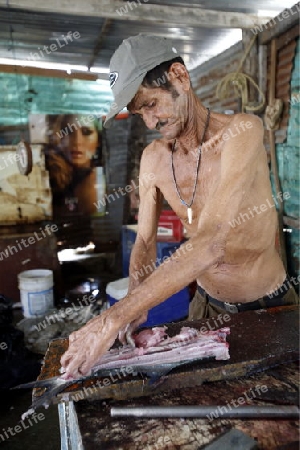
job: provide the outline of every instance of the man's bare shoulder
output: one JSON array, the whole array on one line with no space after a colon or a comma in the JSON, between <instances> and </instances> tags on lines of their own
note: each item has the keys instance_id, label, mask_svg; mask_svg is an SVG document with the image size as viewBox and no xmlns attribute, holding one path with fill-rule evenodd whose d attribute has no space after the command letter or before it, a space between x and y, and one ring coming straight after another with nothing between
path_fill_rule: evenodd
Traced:
<instances>
[{"instance_id":1,"label":"man's bare shoulder","mask_svg":"<svg viewBox=\"0 0 300 450\"><path fill-rule=\"evenodd\" d=\"M147 146L143 151L141 161L141 170L146 171L150 171L156 174L163 163L164 165L164 160L168 154L168 150L171 150L171 142L166 141L162 139L156 139Z\"/></svg>"},{"instance_id":2,"label":"man's bare shoulder","mask_svg":"<svg viewBox=\"0 0 300 450\"><path fill-rule=\"evenodd\" d=\"M143 151L142 157L145 158L150 159L154 159L161 156L166 151L170 150L172 145L171 141L167 141L162 139L156 139L150 143Z\"/></svg>"},{"instance_id":3,"label":"man's bare shoulder","mask_svg":"<svg viewBox=\"0 0 300 450\"><path fill-rule=\"evenodd\" d=\"M239 132L238 134L242 136L242 135L244 131L247 135L248 134L252 132L263 131L263 123L261 119L257 116L253 114L242 113L238 113L233 115L231 119L227 124L226 130L230 129L228 128L234 129Z\"/></svg>"},{"instance_id":4,"label":"man's bare shoulder","mask_svg":"<svg viewBox=\"0 0 300 450\"><path fill-rule=\"evenodd\" d=\"M229 149L233 152L235 148L239 153L242 147L244 153L260 151L264 149L263 141L264 133L263 123L261 119L253 114L240 113L232 116L231 120L226 125L222 134L222 138L225 144L224 150Z\"/></svg>"},{"instance_id":5,"label":"man's bare shoulder","mask_svg":"<svg viewBox=\"0 0 300 450\"><path fill-rule=\"evenodd\" d=\"M158 173L163 164L163 158L165 158L167 154L168 148L171 148L167 142L162 139L157 139L152 142L143 150L140 167L140 178L146 178L145 187L155 187L157 179Z\"/></svg>"}]
</instances>

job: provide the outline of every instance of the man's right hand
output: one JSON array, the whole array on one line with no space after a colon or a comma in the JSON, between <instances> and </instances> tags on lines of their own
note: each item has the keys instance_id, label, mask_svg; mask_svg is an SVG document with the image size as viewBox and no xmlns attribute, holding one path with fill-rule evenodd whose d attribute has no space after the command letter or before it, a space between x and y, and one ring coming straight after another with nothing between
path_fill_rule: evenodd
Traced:
<instances>
[{"instance_id":1,"label":"man's right hand","mask_svg":"<svg viewBox=\"0 0 300 450\"><path fill-rule=\"evenodd\" d=\"M118 331L124 326L124 322L120 318L118 305L116 304L92 319L80 329L70 334L69 339L69 345L68 349L61 358L61 362L65 375L66 379L70 378L74 379L89 375L94 365L98 363L103 355L110 349L118 335Z\"/></svg>"},{"instance_id":2,"label":"man's right hand","mask_svg":"<svg viewBox=\"0 0 300 450\"><path fill-rule=\"evenodd\" d=\"M148 312L146 312L126 326L125 328L120 331L119 332L118 337L120 342L124 345L128 344L132 346L132 347L136 347L134 341L132 337L133 332L143 323L146 322L148 316Z\"/></svg>"}]
</instances>

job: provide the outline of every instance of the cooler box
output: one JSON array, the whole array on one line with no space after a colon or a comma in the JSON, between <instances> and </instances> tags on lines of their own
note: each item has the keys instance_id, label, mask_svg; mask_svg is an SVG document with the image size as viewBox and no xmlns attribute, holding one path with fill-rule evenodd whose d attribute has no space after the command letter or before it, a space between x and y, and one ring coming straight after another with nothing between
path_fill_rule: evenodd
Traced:
<instances>
[{"instance_id":1,"label":"cooler box","mask_svg":"<svg viewBox=\"0 0 300 450\"><path fill-rule=\"evenodd\" d=\"M169 298L162 303L149 310L147 321L140 326L151 327L185 318L188 314L189 304L189 292L188 288L185 288L180 291ZM123 278L108 284L106 288L106 292L110 306L111 306L119 300L126 296L128 291L129 277Z\"/></svg>"}]
</instances>

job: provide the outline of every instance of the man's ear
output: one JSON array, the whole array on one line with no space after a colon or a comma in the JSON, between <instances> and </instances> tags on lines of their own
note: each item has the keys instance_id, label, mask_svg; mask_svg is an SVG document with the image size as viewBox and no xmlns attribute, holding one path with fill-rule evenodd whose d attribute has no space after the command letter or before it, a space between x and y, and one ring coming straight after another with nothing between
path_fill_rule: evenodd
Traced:
<instances>
[{"instance_id":1,"label":"man's ear","mask_svg":"<svg viewBox=\"0 0 300 450\"><path fill-rule=\"evenodd\" d=\"M176 84L180 83L181 87L182 86L183 90L187 91L190 89L191 85L189 74L185 66L182 64L178 62L174 62L170 67L168 73L168 77L172 84Z\"/></svg>"}]
</instances>

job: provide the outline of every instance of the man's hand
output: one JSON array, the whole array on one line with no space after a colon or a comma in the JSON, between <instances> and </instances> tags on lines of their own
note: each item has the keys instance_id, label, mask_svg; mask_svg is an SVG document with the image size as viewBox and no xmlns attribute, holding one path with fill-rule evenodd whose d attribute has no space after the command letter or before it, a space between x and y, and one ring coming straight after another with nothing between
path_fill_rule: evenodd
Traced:
<instances>
[{"instance_id":1,"label":"man's hand","mask_svg":"<svg viewBox=\"0 0 300 450\"><path fill-rule=\"evenodd\" d=\"M104 353L109 350L114 343L119 331L123 325L118 319L117 308L112 307L90 321L83 327L77 331L73 332L69 337L69 348L64 354L61 359L61 363L67 377L79 378L90 374L92 368L99 360Z\"/></svg>"},{"instance_id":2,"label":"man's hand","mask_svg":"<svg viewBox=\"0 0 300 450\"><path fill-rule=\"evenodd\" d=\"M134 348L135 344L132 337L132 333L138 328L138 326L147 321L148 312L146 312L126 326L125 328L119 331L118 337L120 342L124 345L128 343L129 344Z\"/></svg>"}]
</instances>

